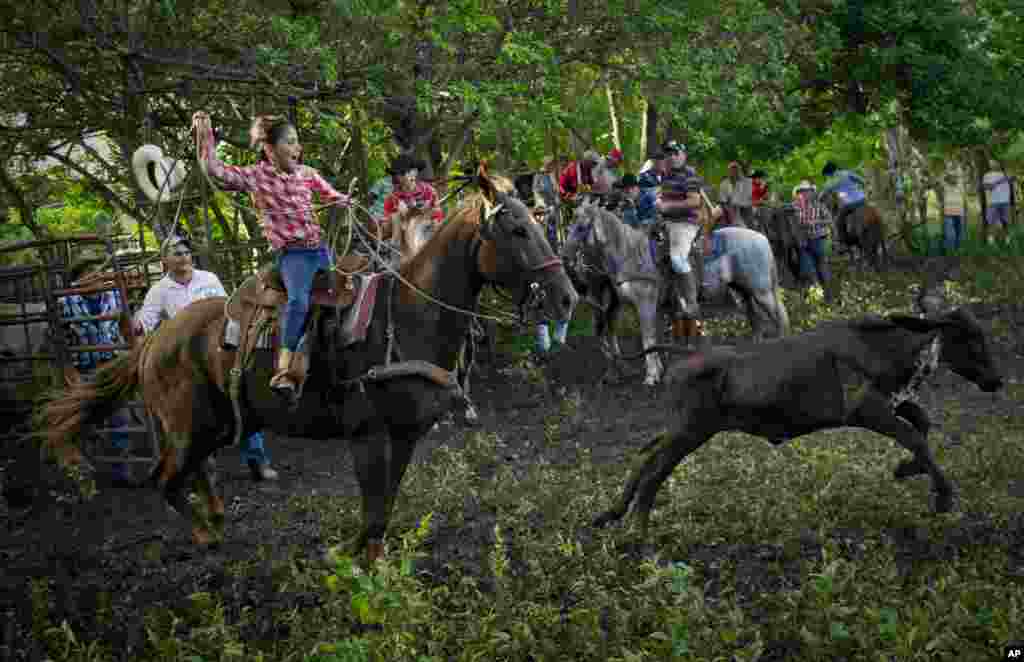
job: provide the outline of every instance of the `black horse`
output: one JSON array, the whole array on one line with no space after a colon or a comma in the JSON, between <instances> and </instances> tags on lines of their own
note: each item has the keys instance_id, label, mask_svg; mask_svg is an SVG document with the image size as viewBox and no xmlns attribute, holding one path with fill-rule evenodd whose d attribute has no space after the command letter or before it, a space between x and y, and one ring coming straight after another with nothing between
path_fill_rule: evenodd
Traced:
<instances>
[{"instance_id":1,"label":"black horse","mask_svg":"<svg viewBox=\"0 0 1024 662\"><path fill-rule=\"evenodd\" d=\"M914 395L941 358L956 373L989 392L1002 388L1003 381L994 363L983 331L970 312L957 310L933 319L898 315L824 324L803 334L765 343L745 352L719 347L703 354L695 353L670 367L667 379L674 382L674 419L668 432L657 437L643 450L651 453L631 476L617 505L594 520L597 527L623 517L632 504L639 520L642 535L646 537L650 513L659 487L685 457L721 431L736 430L763 437L777 445L818 430L844 426L864 427L890 437L913 453L913 458L901 462L894 472L897 479L928 472L937 495L936 508L941 513L950 510L954 490L933 459L926 440L930 424L926 412L914 402Z\"/></svg>"}]
</instances>

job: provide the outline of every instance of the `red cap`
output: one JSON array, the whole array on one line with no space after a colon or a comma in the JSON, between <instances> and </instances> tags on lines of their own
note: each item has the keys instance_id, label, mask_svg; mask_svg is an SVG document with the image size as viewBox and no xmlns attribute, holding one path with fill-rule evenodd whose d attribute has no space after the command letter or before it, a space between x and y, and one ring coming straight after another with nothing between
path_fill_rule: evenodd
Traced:
<instances>
[{"instance_id":1,"label":"red cap","mask_svg":"<svg viewBox=\"0 0 1024 662\"><path fill-rule=\"evenodd\" d=\"M621 150L616 148L612 150L609 154L609 158L617 162L621 162L623 158L623 154Z\"/></svg>"}]
</instances>

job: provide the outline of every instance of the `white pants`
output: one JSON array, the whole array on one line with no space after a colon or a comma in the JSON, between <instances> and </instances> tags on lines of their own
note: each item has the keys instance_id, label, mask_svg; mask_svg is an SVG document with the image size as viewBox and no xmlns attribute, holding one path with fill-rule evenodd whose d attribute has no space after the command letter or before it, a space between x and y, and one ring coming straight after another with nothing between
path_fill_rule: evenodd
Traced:
<instances>
[{"instance_id":1,"label":"white pants","mask_svg":"<svg viewBox=\"0 0 1024 662\"><path fill-rule=\"evenodd\" d=\"M670 258L673 270L680 275L690 273L691 267L688 257L699 230L699 226L693 223L685 222L666 222L670 249Z\"/></svg>"}]
</instances>

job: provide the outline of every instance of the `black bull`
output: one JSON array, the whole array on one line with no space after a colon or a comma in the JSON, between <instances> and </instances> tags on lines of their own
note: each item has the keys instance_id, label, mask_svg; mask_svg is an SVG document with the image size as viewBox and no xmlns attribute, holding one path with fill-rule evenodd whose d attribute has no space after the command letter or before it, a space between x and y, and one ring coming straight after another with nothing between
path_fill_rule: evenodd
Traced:
<instances>
[{"instance_id":1,"label":"black bull","mask_svg":"<svg viewBox=\"0 0 1024 662\"><path fill-rule=\"evenodd\" d=\"M673 383L673 420L667 433L657 436L643 451L649 455L631 476L617 505L594 520L597 527L622 518L633 504L644 538L657 490L685 457L720 431L737 430L763 437L777 445L813 431L844 426L862 427L893 438L914 455L897 466L894 476L899 479L928 472L937 495L936 510L944 513L952 507L953 488L935 462L926 440L930 424L926 412L912 400L915 390L930 373L929 358L938 358L961 376L988 392L1000 389L1004 383L993 362L983 330L971 314L958 309L941 317L928 319L898 315L824 324L811 331L762 344L744 353L720 346L705 353L692 353L669 369L668 381Z\"/></svg>"}]
</instances>

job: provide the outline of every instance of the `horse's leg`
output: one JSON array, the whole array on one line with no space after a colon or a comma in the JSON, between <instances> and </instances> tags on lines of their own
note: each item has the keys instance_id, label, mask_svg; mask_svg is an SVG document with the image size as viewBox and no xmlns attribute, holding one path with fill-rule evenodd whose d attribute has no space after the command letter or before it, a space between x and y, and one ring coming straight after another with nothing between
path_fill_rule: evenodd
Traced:
<instances>
[{"instance_id":1,"label":"horse's leg","mask_svg":"<svg viewBox=\"0 0 1024 662\"><path fill-rule=\"evenodd\" d=\"M866 428L895 439L898 443L915 455L909 463L902 463L897 470L907 475L926 472L931 476L933 488L937 495L936 508L937 512L947 512L951 509L953 492L952 486L935 462L926 438L914 424L893 413L886 397L876 391L868 391L858 406L850 415L845 424ZM913 417L918 414L910 407L905 407L902 412Z\"/></svg>"},{"instance_id":2,"label":"horse's leg","mask_svg":"<svg viewBox=\"0 0 1024 662\"><path fill-rule=\"evenodd\" d=\"M755 344L759 343L763 340L764 330L761 316L758 311L760 304L756 299L755 295L744 288L737 288L743 297L745 310L752 332L752 339Z\"/></svg>"},{"instance_id":3,"label":"horse's leg","mask_svg":"<svg viewBox=\"0 0 1024 662\"><path fill-rule=\"evenodd\" d=\"M614 327L619 308L618 297L612 285L602 287L598 297L600 311L597 315L597 333L601 340L601 348L608 364L604 379L614 381L621 377L621 370L613 341Z\"/></svg>"},{"instance_id":4,"label":"horse's leg","mask_svg":"<svg viewBox=\"0 0 1024 662\"><path fill-rule=\"evenodd\" d=\"M212 455L199 465L194 485L197 495L206 500L207 514L207 522L214 540L220 541L224 538L225 508L223 499L217 490L216 477L216 464Z\"/></svg>"},{"instance_id":5,"label":"horse's leg","mask_svg":"<svg viewBox=\"0 0 1024 662\"><path fill-rule=\"evenodd\" d=\"M784 305L779 297L777 288L772 288L757 291L752 294L751 298L762 312L765 317L771 320L777 332L779 337L786 335L788 328L788 315L785 310ZM761 342L757 337L757 333L755 330L755 342ZM763 324L761 330L761 339L763 339ZM751 324L754 325L752 320Z\"/></svg>"},{"instance_id":6,"label":"horse's leg","mask_svg":"<svg viewBox=\"0 0 1024 662\"><path fill-rule=\"evenodd\" d=\"M645 285L634 290L642 337L642 346L645 351L658 343L658 286ZM646 368L645 385L652 386L659 382L663 373L663 366L660 357L657 352L651 352L645 356Z\"/></svg>"},{"instance_id":7,"label":"horse's leg","mask_svg":"<svg viewBox=\"0 0 1024 662\"><path fill-rule=\"evenodd\" d=\"M376 434L354 441L350 445L362 496L363 510L363 526L353 545L353 555L366 547L367 561L371 564L383 555L383 541L399 487L417 442L430 427L426 422L408 426L391 425L388 432L381 430Z\"/></svg>"},{"instance_id":8,"label":"horse's leg","mask_svg":"<svg viewBox=\"0 0 1024 662\"><path fill-rule=\"evenodd\" d=\"M202 468L208 456L199 457L192 444L193 437L190 433L178 430L166 432L161 458L155 474L156 481L167 503L176 513L189 520L192 525L191 533L193 542L198 545L207 545L215 540L207 518L189 502L186 486L189 478Z\"/></svg>"},{"instance_id":9,"label":"horse's leg","mask_svg":"<svg viewBox=\"0 0 1024 662\"><path fill-rule=\"evenodd\" d=\"M630 509L631 504L637 517L642 539L647 539L650 513L659 489L675 468L685 457L709 440L713 434L699 429L695 425L689 430L684 426L671 433L661 433L648 445L649 453L642 465L634 471L626 485L619 501L613 508L603 513L595 519L594 525L600 527L612 521L621 519Z\"/></svg>"}]
</instances>

